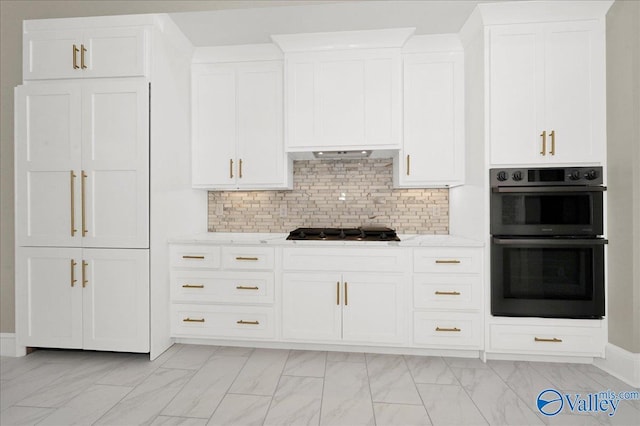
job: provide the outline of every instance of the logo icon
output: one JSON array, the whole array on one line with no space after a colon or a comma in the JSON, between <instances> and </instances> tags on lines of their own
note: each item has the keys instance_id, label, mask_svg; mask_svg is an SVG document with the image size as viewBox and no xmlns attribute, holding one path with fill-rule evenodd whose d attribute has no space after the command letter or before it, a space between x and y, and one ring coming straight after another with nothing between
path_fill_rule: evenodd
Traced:
<instances>
[{"instance_id":1,"label":"logo icon","mask_svg":"<svg viewBox=\"0 0 640 426\"><path fill-rule=\"evenodd\" d=\"M554 416L558 414L563 408L564 403L562 395L558 391L554 389L546 389L539 394L537 398L537 407L540 412L546 416Z\"/></svg>"}]
</instances>

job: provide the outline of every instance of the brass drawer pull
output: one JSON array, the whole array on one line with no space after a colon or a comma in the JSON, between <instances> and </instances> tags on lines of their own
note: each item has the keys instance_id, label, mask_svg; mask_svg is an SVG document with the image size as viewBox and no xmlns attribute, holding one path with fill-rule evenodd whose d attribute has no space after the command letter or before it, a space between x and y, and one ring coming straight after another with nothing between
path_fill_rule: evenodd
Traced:
<instances>
[{"instance_id":1,"label":"brass drawer pull","mask_svg":"<svg viewBox=\"0 0 640 426\"><path fill-rule=\"evenodd\" d=\"M446 328L436 327L435 331L440 332L459 332L462 330L456 327L450 328Z\"/></svg>"},{"instance_id":2,"label":"brass drawer pull","mask_svg":"<svg viewBox=\"0 0 640 426\"><path fill-rule=\"evenodd\" d=\"M85 44L81 44L81 68L83 69L87 69L87 67L85 64L85 52L87 52L87 50L84 45Z\"/></svg>"},{"instance_id":3,"label":"brass drawer pull","mask_svg":"<svg viewBox=\"0 0 640 426\"><path fill-rule=\"evenodd\" d=\"M203 318L197 319L193 319L188 317L184 319L183 318L183 322L191 322L204 323L205 321L205 319Z\"/></svg>"},{"instance_id":4,"label":"brass drawer pull","mask_svg":"<svg viewBox=\"0 0 640 426\"><path fill-rule=\"evenodd\" d=\"M553 130L550 132L551 142L551 149L549 153L551 155L555 155L555 130Z\"/></svg>"},{"instance_id":5,"label":"brass drawer pull","mask_svg":"<svg viewBox=\"0 0 640 426\"><path fill-rule=\"evenodd\" d=\"M229 174L229 175L232 180L234 176L233 175L233 159L230 159Z\"/></svg>"},{"instance_id":6,"label":"brass drawer pull","mask_svg":"<svg viewBox=\"0 0 640 426\"><path fill-rule=\"evenodd\" d=\"M239 178L242 178L243 176L242 170L243 164L243 160L241 159L239 159Z\"/></svg>"},{"instance_id":7,"label":"brass drawer pull","mask_svg":"<svg viewBox=\"0 0 640 426\"><path fill-rule=\"evenodd\" d=\"M82 237L85 237L89 231L86 227L86 183L87 175L83 169L81 172L81 208L82 230Z\"/></svg>"},{"instance_id":8,"label":"brass drawer pull","mask_svg":"<svg viewBox=\"0 0 640 426\"><path fill-rule=\"evenodd\" d=\"M183 255L182 258L185 259L193 259L204 260L205 258L205 256L187 255Z\"/></svg>"},{"instance_id":9,"label":"brass drawer pull","mask_svg":"<svg viewBox=\"0 0 640 426\"><path fill-rule=\"evenodd\" d=\"M200 289L204 288L204 285L202 284L186 284L182 285L182 288L196 288Z\"/></svg>"},{"instance_id":10,"label":"brass drawer pull","mask_svg":"<svg viewBox=\"0 0 640 426\"><path fill-rule=\"evenodd\" d=\"M454 260L456 259L448 260L442 260L438 259L440 260L435 260L435 263L438 264L459 264L462 262L459 260Z\"/></svg>"},{"instance_id":11,"label":"brass drawer pull","mask_svg":"<svg viewBox=\"0 0 640 426\"><path fill-rule=\"evenodd\" d=\"M348 284L345 280L344 285L344 292L345 306L348 306Z\"/></svg>"},{"instance_id":12,"label":"brass drawer pull","mask_svg":"<svg viewBox=\"0 0 640 426\"><path fill-rule=\"evenodd\" d=\"M406 158L406 175L409 176L410 174L410 155L407 155Z\"/></svg>"},{"instance_id":13,"label":"brass drawer pull","mask_svg":"<svg viewBox=\"0 0 640 426\"><path fill-rule=\"evenodd\" d=\"M460 292L456 291L435 291L435 295L450 295L457 296L461 294Z\"/></svg>"},{"instance_id":14,"label":"brass drawer pull","mask_svg":"<svg viewBox=\"0 0 640 426\"><path fill-rule=\"evenodd\" d=\"M73 237L77 231L75 228L75 180L76 176L72 169L70 172L70 201L71 223L71 236Z\"/></svg>"},{"instance_id":15,"label":"brass drawer pull","mask_svg":"<svg viewBox=\"0 0 640 426\"><path fill-rule=\"evenodd\" d=\"M88 266L88 262L87 262L84 260L82 260L82 287L85 288L88 283L86 267Z\"/></svg>"},{"instance_id":16,"label":"brass drawer pull","mask_svg":"<svg viewBox=\"0 0 640 426\"><path fill-rule=\"evenodd\" d=\"M239 256L239 257L234 258L239 261L257 261L260 259L257 257L243 257Z\"/></svg>"},{"instance_id":17,"label":"brass drawer pull","mask_svg":"<svg viewBox=\"0 0 640 426\"><path fill-rule=\"evenodd\" d=\"M540 153L540 155L546 156L546 138L547 134L545 129L540 135L540 136L542 139L542 147Z\"/></svg>"},{"instance_id":18,"label":"brass drawer pull","mask_svg":"<svg viewBox=\"0 0 640 426\"><path fill-rule=\"evenodd\" d=\"M340 287L339 289L340 281L336 282L336 304L339 305L340 305Z\"/></svg>"},{"instance_id":19,"label":"brass drawer pull","mask_svg":"<svg viewBox=\"0 0 640 426\"><path fill-rule=\"evenodd\" d=\"M78 264L72 258L70 261L71 283L71 287L75 287L74 286L77 281L77 280L75 277L75 266Z\"/></svg>"},{"instance_id":20,"label":"brass drawer pull","mask_svg":"<svg viewBox=\"0 0 640 426\"><path fill-rule=\"evenodd\" d=\"M73 64L73 69L77 69L81 68L77 65L77 58L76 54L80 51L74 43L73 46L72 52Z\"/></svg>"},{"instance_id":21,"label":"brass drawer pull","mask_svg":"<svg viewBox=\"0 0 640 426\"><path fill-rule=\"evenodd\" d=\"M562 341L562 339L554 338L549 339L547 338L543 338L535 337L534 340L536 342L544 342L561 343Z\"/></svg>"},{"instance_id":22,"label":"brass drawer pull","mask_svg":"<svg viewBox=\"0 0 640 426\"><path fill-rule=\"evenodd\" d=\"M237 288L235 289L242 290L259 290L259 287L257 286L244 286L240 285L235 287Z\"/></svg>"},{"instance_id":23,"label":"brass drawer pull","mask_svg":"<svg viewBox=\"0 0 640 426\"><path fill-rule=\"evenodd\" d=\"M249 321L239 320L238 319L237 324L252 325L259 325L259 321Z\"/></svg>"}]
</instances>

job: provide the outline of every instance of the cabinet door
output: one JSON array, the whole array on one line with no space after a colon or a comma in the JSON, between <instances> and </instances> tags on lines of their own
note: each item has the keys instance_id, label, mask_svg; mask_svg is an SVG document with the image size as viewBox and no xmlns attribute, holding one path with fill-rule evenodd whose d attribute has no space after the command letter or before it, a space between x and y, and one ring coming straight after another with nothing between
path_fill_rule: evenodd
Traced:
<instances>
[{"instance_id":1,"label":"cabinet door","mask_svg":"<svg viewBox=\"0 0 640 426\"><path fill-rule=\"evenodd\" d=\"M148 85L144 83L115 81L90 83L83 92L83 131L81 188L83 192L81 199L85 209L83 228L84 237L82 243L84 247L148 248L149 212L149 105Z\"/></svg>"},{"instance_id":2,"label":"cabinet door","mask_svg":"<svg viewBox=\"0 0 640 426\"><path fill-rule=\"evenodd\" d=\"M606 135L604 122L606 98L604 66L605 62L604 33L602 25L595 21L576 22L549 24L545 25L545 127L547 133L554 132L554 146L548 146L547 160L561 163L574 162L598 162L603 160Z\"/></svg>"},{"instance_id":3,"label":"cabinet door","mask_svg":"<svg viewBox=\"0 0 640 426\"><path fill-rule=\"evenodd\" d=\"M463 53L429 53L405 55L404 62L404 128L403 157L399 163L399 186L450 185L462 183L464 166L464 94Z\"/></svg>"},{"instance_id":4,"label":"cabinet door","mask_svg":"<svg viewBox=\"0 0 640 426\"><path fill-rule=\"evenodd\" d=\"M239 187L255 188L285 186L285 160L283 135L282 70L282 62L264 62L240 64L237 71L237 99L238 105L237 126L238 132L237 147L237 182Z\"/></svg>"},{"instance_id":5,"label":"cabinet door","mask_svg":"<svg viewBox=\"0 0 640 426\"><path fill-rule=\"evenodd\" d=\"M282 330L284 339L299 339L311 341L337 341L341 339L342 303L344 297L340 274L306 273L283 273L282 322Z\"/></svg>"},{"instance_id":6,"label":"cabinet door","mask_svg":"<svg viewBox=\"0 0 640 426\"><path fill-rule=\"evenodd\" d=\"M16 251L16 299L17 309L16 326L17 338L20 345L38 347L73 348L82 348L82 304L81 249L18 247Z\"/></svg>"},{"instance_id":7,"label":"cabinet door","mask_svg":"<svg viewBox=\"0 0 640 426\"><path fill-rule=\"evenodd\" d=\"M81 78L82 74L80 52L82 41L82 32L78 30L70 30L68 31L38 31L25 33L23 37L23 76L24 80L39 79Z\"/></svg>"},{"instance_id":8,"label":"cabinet door","mask_svg":"<svg viewBox=\"0 0 640 426\"><path fill-rule=\"evenodd\" d=\"M343 319L343 340L347 342L376 343L398 343L404 340L406 326L404 322L404 313L407 309L403 295L403 276L399 274L383 274L345 273L343 277L344 293Z\"/></svg>"},{"instance_id":9,"label":"cabinet door","mask_svg":"<svg viewBox=\"0 0 640 426\"><path fill-rule=\"evenodd\" d=\"M148 250L124 249L120 250L106 249L83 249L82 260L85 264L83 278L84 283L83 294L83 345L84 349L135 352L149 352L149 261Z\"/></svg>"},{"instance_id":10,"label":"cabinet door","mask_svg":"<svg viewBox=\"0 0 640 426\"><path fill-rule=\"evenodd\" d=\"M146 74L146 32L144 28L108 28L104 29L94 29L84 31L83 44L85 51L80 53L86 67L82 73L82 77L111 77L140 76Z\"/></svg>"},{"instance_id":11,"label":"cabinet door","mask_svg":"<svg viewBox=\"0 0 640 426\"><path fill-rule=\"evenodd\" d=\"M16 203L17 245L60 246L80 246L80 210L81 128L80 118L81 92L78 87L67 84L36 85L20 86L15 91L16 131Z\"/></svg>"},{"instance_id":12,"label":"cabinet door","mask_svg":"<svg viewBox=\"0 0 640 426\"><path fill-rule=\"evenodd\" d=\"M536 163L546 160L542 153L542 139L540 135L544 129L544 88L543 84L544 72L544 38L541 25L507 25L490 29L489 54L489 77L490 81L489 100L489 126L492 164Z\"/></svg>"},{"instance_id":13,"label":"cabinet door","mask_svg":"<svg viewBox=\"0 0 640 426\"><path fill-rule=\"evenodd\" d=\"M225 188L234 188L236 184L236 155L237 123L236 82L235 69L233 65L206 65L202 66L194 66L192 94L192 110L193 114L192 131L192 183L194 187L206 188L210 187Z\"/></svg>"}]
</instances>

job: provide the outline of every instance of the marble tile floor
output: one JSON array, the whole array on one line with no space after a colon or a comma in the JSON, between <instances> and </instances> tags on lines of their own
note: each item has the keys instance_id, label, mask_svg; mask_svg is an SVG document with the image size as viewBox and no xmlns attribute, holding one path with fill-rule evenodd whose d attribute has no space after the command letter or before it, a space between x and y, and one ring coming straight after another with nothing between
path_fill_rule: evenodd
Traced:
<instances>
[{"instance_id":1,"label":"marble tile floor","mask_svg":"<svg viewBox=\"0 0 640 426\"><path fill-rule=\"evenodd\" d=\"M566 408L554 417L545 417L536 409L536 397L544 389L553 388L563 393L586 394L608 390L629 391L635 389L591 365L498 361L483 363L477 359L224 347L189 345L175 345L151 363L146 355L54 350L38 350L24 358L0 358L0 425L234 425L407 425L531 425L535 424L568 425L640 425L640 401L622 401L613 417L603 413L572 413Z\"/></svg>"}]
</instances>

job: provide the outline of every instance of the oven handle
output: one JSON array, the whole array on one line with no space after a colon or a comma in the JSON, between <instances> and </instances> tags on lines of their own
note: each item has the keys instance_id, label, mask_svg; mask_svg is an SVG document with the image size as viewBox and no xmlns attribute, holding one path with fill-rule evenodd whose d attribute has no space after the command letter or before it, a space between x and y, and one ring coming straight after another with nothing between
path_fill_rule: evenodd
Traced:
<instances>
[{"instance_id":1,"label":"oven handle","mask_svg":"<svg viewBox=\"0 0 640 426\"><path fill-rule=\"evenodd\" d=\"M537 186L532 187L492 187L492 192L497 193L539 193L556 192L560 193L569 192L605 192L608 188L605 186L547 186L543 187Z\"/></svg>"},{"instance_id":2,"label":"oven handle","mask_svg":"<svg viewBox=\"0 0 640 426\"><path fill-rule=\"evenodd\" d=\"M542 245L547 246L553 245L574 246L596 246L608 244L608 240L599 238L597 239L588 239L582 238L578 239L566 238L537 238L533 239L523 238L507 238L493 237L493 243L501 245L522 245L524 244L532 246Z\"/></svg>"}]
</instances>

